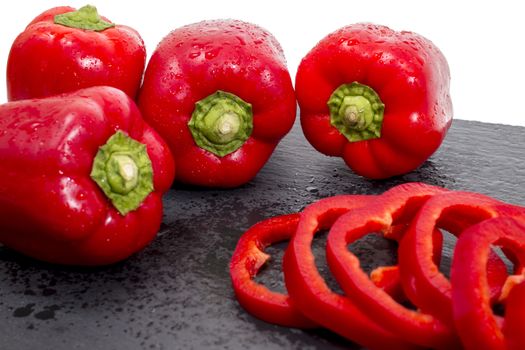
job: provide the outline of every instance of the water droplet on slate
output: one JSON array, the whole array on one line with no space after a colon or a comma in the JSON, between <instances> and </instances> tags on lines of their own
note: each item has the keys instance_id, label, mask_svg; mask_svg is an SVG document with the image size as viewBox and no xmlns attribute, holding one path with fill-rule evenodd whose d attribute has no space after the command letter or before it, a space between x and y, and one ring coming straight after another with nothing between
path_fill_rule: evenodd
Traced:
<instances>
[{"instance_id":1,"label":"water droplet on slate","mask_svg":"<svg viewBox=\"0 0 525 350\"><path fill-rule=\"evenodd\" d=\"M317 188L313 186L309 186L306 188L306 192L307 191L311 193L317 193L319 191L318 188Z\"/></svg>"}]
</instances>

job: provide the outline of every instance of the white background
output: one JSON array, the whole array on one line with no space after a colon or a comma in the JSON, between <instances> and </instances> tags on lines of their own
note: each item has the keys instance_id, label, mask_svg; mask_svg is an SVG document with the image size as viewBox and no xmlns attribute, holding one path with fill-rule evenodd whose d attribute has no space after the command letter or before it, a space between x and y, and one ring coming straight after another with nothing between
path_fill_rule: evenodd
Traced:
<instances>
[{"instance_id":1,"label":"white background","mask_svg":"<svg viewBox=\"0 0 525 350\"><path fill-rule=\"evenodd\" d=\"M370 22L386 25L397 30L411 30L429 38L443 51L449 62L452 78L451 86L455 118L525 126L525 42L525 23L523 5L520 1L392 1L384 0L306 1L266 0L262 1L234 0L197 1L151 1L100 1L91 3L98 7L100 13L116 23L134 27L143 36L149 56L159 41L171 30L183 25L207 19L234 18L256 23L270 30L283 45L292 78L302 57L324 36L342 26L357 22ZM77 8L85 5L86 1L56 1L41 0L37 1L5 1L0 17L0 102L6 102L5 81L5 66L11 44L15 38L33 18L46 9L61 5L69 5Z\"/></svg>"}]
</instances>

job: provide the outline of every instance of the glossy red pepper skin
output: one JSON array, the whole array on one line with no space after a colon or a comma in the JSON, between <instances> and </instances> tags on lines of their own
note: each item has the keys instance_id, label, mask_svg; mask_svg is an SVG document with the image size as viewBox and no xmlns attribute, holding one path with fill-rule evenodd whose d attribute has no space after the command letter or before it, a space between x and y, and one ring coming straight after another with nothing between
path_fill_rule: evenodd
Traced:
<instances>
[{"instance_id":1,"label":"glossy red pepper skin","mask_svg":"<svg viewBox=\"0 0 525 350\"><path fill-rule=\"evenodd\" d=\"M145 64L146 54L143 41L138 33L130 27L118 25L99 32L69 27L54 23L54 15L75 11L72 7L63 6L50 9L37 16L14 41L9 55L7 67L7 92L9 101L33 98L40 98L94 86L106 85L115 87L124 91L132 98L136 97L141 81Z\"/></svg>"},{"instance_id":2,"label":"glossy red pepper skin","mask_svg":"<svg viewBox=\"0 0 525 350\"><path fill-rule=\"evenodd\" d=\"M298 68L295 87L301 115L301 123L305 136L315 149L327 155L342 157L348 166L356 173L369 178L380 179L410 172L418 167L435 152L442 142L452 121L452 106L449 94L449 83L450 77L448 65L443 55L433 43L418 34L403 31L397 32L383 26L368 24L354 24L342 28L323 38L302 60ZM327 103L334 91L340 86L356 82L370 87L377 93L384 105L384 117L379 138L351 142L335 127L331 125L329 109Z\"/></svg>"},{"instance_id":3,"label":"glossy red pepper skin","mask_svg":"<svg viewBox=\"0 0 525 350\"><path fill-rule=\"evenodd\" d=\"M238 243L232 257L230 264L230 274L234 291L241 306L256 317L267 322L289 327L306 328L317 327L315 323L304 316L293 304L288 295L271 291L266 287L256 282L252 279L270 258L264 251L265 247L274 243L290 239L295 233L300 214L290 214L274 217L260 222L253 226L244 233Z\"/></svg>"},{"instance_id":4,"label":"glossy red pepper skin","mask_svg":"<svg viewBox=\"0 0 525 350\"><path fill-rule=\"evenodd\" d=\"M464 231L459 238L456 246L452 264L451 274L454 321L458 332L466 349L507 350L516 345L516 338L520 338L523 345L523 324L519 325L519 330L512 327L505 328L506 318L503 322L501 317L493 315L486 273L486 267L491 245L503 246L511 250L522 266L525 264L525 225L510 217L500 217L484 221ZM522 315L516 316L512 307L519 307L514 300L513 291L511 290L507 307L510 311L511 323L516 321L516 317L523 319ZM507 346L505 331L510 334L511 346ZM517 273L523 275L523 269ZM522 307L521 312L525 311Z\"/></svg>"},{"instance_id":5,"label":"glossy red pepper skin","mask_svg":"<svg viewBox=\"0 0 525 350\"><path fill-rule=\"evenodd\" d=\"M347 195L349 196L338 196L320 200L303 209L296 233L290 242L284 256L283 265L286 286L294 304L308 318L348 339L371 349L415 349L419 348L406 341L375 321L372 315L364 314L351 299L333 292L328 286L316 268L315 261L311 246L314 235L323 228L329 228L339 216L358 207L370 204L373 200L374 196Z\"/></svg>"},{"instance_id":6,"label":"glossy red pepper skin","mask_svg":"<svg viewBox=\"0 0 525 350\"><path fill-rule=\"evenodd\" d=\"M518 207L510 205L480 194L459 191L437 195L430 199L422 206L400 244L398 257L403 288L412 302L421 309L432 314L445 321L452 322L452 296L450 281L440 271L431 258L433 247L430 233L438 226L460 237L463 230L481 221L503 215L523 216L525 212ZM489 262L487 266L491 298L498 299L507 276L507 269L503 262L493 251L489 256Z\"/></svg>"},{"instance_id":7,"label":"glossy red pepper skin","mask_svg":"<svg viewBox=\"0 0 525 350\"><path fill-rule=\"evenodd\" d=\"M291 129L296 115L296 104L295 95L282 50L275 38L265 30L252 24L235 20L217 20L200 22L182 27L173 31L161 41L148 63L139 99L139 106L145 118L169 144L179 169L175 180L185 183L213 187L235 187L250 181L266 163L280 139ZM234 94L253 106L253 131L245 143L231 154L220 157L196 145L188 126L196 103L219 90Z\"/></svg>"},{"instance_id":8,"label":"glossy red pepper skin","mask_svg":"<svg viewBox=\"0 0 525 350\"><path fill-rule=\"evenodd\" d=\"M382 326L400 336L407 341L429 348L444 349L460 349L460 343L452 327L429 314L411 310L400 304L372 282L369 277L360 267L359 259L347 249L347 245L370 233L382 232L387 238L393 226L409 222L421 205L432 196L444 192L441 188L416 183L397 186L377 198L376 202L343 215L335 222L329 232L327 242L327 259L330 269L347 296L353 300L363 313L373 315L381 320ZM396 235L393 239L398 240L402 239L402 235Z\"/></svg>"},{"instance_id":9,"label":"glossy red pepper skin","mask_svg":"<svg viewBox=\"0 0 525 350\"><path fill-rule=\"evenodd\" d=\"M174 163L167 146L157 133L145 123L133 101L122 91L109 87L94 87L48 98L11 102L0 106L0 204L0 243L31 257L54 263L81 265L103 265L121 260L138 251L153 239L159 229L162 218L162 194L168 190L174 177ZM121 215L90 176L95 156L98 150L118 129L145 146L152 165L154 190L144 200L138 208L125 215Z\"/></svg>"}]
</instances>

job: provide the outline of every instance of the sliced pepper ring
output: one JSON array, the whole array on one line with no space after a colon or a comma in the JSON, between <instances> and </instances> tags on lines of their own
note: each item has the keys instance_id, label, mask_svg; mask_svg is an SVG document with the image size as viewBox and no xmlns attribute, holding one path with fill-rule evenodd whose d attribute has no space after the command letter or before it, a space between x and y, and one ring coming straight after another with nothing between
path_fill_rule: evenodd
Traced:
<instances>
[{"instance_id":1,"label":"sliced pepper ring","mask_svg":"<svg viewBox=\"0 0 525 350\"><path fill-rule=\"evenodd\" d=\"M247 230L240 239L233 254L230 264L230 274L234 291L241 306L254 316L267 322L289 327L304 328L312 328L318 326L306 317L291 303L288 295L272 291L260 284L255 282L253 278L270 257L264 251L265 247L277 242L290 239L295 232L299 218L299 214L290 214L275 217L259 222Z\"/></svg>"},{"instance_id":2,"label":"sliced pepper ring","mask_svg":"<svg viewBox=\"0 0 525 350\"><path fill-rule=\"evenodd\" d=\"M425 203L420 209L400 243L398 257L403 288L408 297L416 306L446 322L452 322L452 301L451 286L450 282L430 257L434 249L431 234L436 227L440 227L460 237L462 231L472 225L484 220L502 215L523 215L525 211L518 207L507 204L481 194L455 191L434 196ZM498 299L507 277L506 265L493 251L489 255L489 263L486 265L492 299Z\"/></svg>"},{"instance_id":3,"label":"sliced pepper ring","mask_svg":"<svg viewBox=\"0 0 525 350\"><path fill-rule=\"evenodd\" d=\"M360 310L352 300L331 290L317 269L314 256L311 247L314 235L320 230L327 228L341 215L358 207L372 203L375 197L371 196L347 195L349 196L339 196L323 199L305 208L301 215L296 233L292 239L285 253L283 265L286 286L294 304L305 315L310 319L350 340L371 349L418 349L418 347L405 341L399 336L378 324L375 320Z\"/></svg>"},{"instance_id":4,"label":"sliced pepper ring","mask_svg":"<svg viewBox=\"0 0 525 350\"><path fill-rule=\"evenodd\" d=\"M388 238L393 226L406 223L413 217L421 205L433 195L444 191L436 187L419 185L393 188L377 198L376 202L364 207L352 211L342 216L334 223L328 235L327 246L327 258L330 269L346 294L356 302L363 313L376 315L381 321L381 325L387 329L391 330L407 341L426 347L442 349L452 349L460 347L459 340L456 336L453 328L442 322L431 315L408 309L396 301L383 290L377 287L360 267L359 259L346 248L349 244L370 233L381 232ZM399 240L401 235L397 232L390 239Z\"/></svg>"},{"instance_id":5,"label":"sliced pepper ring","mask_svg":"<svg viewBox=\"0 0 525 350\"><path fill-rule=\"evenodd\" d=\"M519 318L523 319L523 313L516 316L515 311L510 308L516 304L513 290L511 290L507 307L510 316L508 329L505 324L502 330L501 323L507 323L507 318L502 322L501 317L494 315L491 307L490 288L486 271L491 245L500 245L512 251L515 257L522 267L525 263L525 225L510 217L500 217L484 221L464 231L459 238L454 253L451 272L453 311L455 325L459 335L466 349L485 349L489 350L498 349L510 349L506 345L507 333L512 344L519 336L522 342L524 336L513 332L523 333L523 324L520 324L518 331L511 326ZM519 273L523 274L523 269L519 269ZM523 299L517 301L523 305ZM521 311L525 311L522 306Z\"/></svg>"}]
</instances>

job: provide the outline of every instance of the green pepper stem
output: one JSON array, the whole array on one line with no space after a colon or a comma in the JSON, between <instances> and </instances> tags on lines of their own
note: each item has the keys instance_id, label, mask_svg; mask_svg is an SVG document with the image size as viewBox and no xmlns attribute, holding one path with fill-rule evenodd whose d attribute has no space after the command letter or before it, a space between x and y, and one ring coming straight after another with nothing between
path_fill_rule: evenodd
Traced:
<instances>
[{"instance_id":1,"label":"green pepper stem","mask_svg":"<svg viewBox=\"0 0 525 350\"><path fill-rule=\"evenodd\" d=\"M137 186L139 175L138 167L134 159L129 155L121 152L111 154L106 164L106 175L107 175L109 184L113 192L125 195L127 194Z\"/></svg>"},{"instance_id":2,"label":"green pepper stem","mask_svg":"<svg viewBox=\"0 0 525 350\"><path fill-rule=\"evenodd\" d=\"M99 15L97 10L95 6L90 5L86 5L78 10L66 13L55 15L53 23L63 25L68 27L82 29L86 30L101 31L115 26L115 24L109 22L102 19Z\"/></svg>"},{"instance_id":3,"label":"green pepper stem","mask_svg":"<svg viewBox=\"0 0 525 350\"><path fill-rule=\"evenodd\" d=\"M196 103L195 109L189 122L188 126L195 142L198 146L220 157L227 155L234 152L242 146L250 136L253 129L253 115L251 105L233 94L219 90Z\"/></svg>"},{"instance_id":4,"label":"green pepper stem","mask_svg":"<svg viewBox=\"0 0 525 350\"><path fill-rule=\"evenodd\" d=\"M355 82L349 84L344 84L338 87L332 94L327 103L330 111L330 118L331 124L339 130L350 142L354 142L381 137L381 129L384 112L384 105L375 91L368 86Z\"/></svg>"},{"instance_id":5,"label":"green pepper stem","mask_svg":"<svg viewBox=\"0 0 525 350\"><path fill-rule=\"evenodd\" d=\"M91 177L98 185L109 199L115 208L123 215L138 208L149 194L154 190L153 183L153 173L151 161L147 153L145 145L131 138L122 132L118 130L114 135L109 138L105 145L101 146L94 160L91 173Z\"/></svg>"},{"instance_id":6,"label":"green pepper stem","mask_svg":"<svg viewBox=\"0 0 525 350\"><path fill-rule=\"evenodd\" d=\"M128 156L123 156L121 160L119 160L119 172L123 179L128 182L136 182L136 181L138 177L138 168L135 162Z\"/></svg>"},{"instance_id":7,"label":"green pepper stem","mask_svg":"<svg viewBox=\"0 0 525 350\"><path fill-rule=\"evenodd\" d=\"M236 134L239 130L241 124L240 119L236 113L231 112L227 112L221 116L217 122L217 130L218 134L222 136L222 138L229 141L234 138Z\"/></svg>"}]
</instances>

